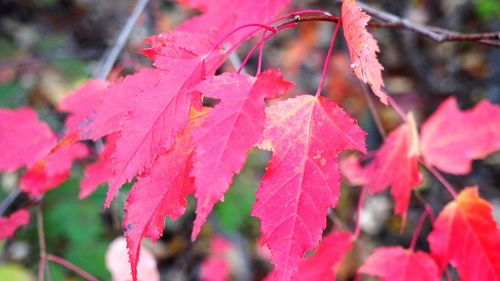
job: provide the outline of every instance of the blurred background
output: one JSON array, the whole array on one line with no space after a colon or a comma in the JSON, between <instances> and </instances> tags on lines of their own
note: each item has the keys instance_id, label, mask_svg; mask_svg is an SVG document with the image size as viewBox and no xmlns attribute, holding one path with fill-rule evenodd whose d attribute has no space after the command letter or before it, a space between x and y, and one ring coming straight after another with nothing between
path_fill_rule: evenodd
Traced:
<instances>
[{"instance_id":1,"label":"blurred background","mask_svg":"<svg viewBox=\"0 0 500 281\"><path fill-rule=\"evenodd\" d=\"M97 74L137 1L69 0L0 0L0 108L33 107L52 128L59 132L63 129L64 115L55 110L57 104L68 92ZM462 108L467 108L484 98L500 103L500 49L475 43L457 42L438 43L409 31L397 29L371 28L381 48L380 60L385 69L383 73L387 90L405 110L414 112L420 125L448 96L456 96ZM217 254L221 240L230 257L231 280L261 280L271 269L268 252L259 245L259 221L250 215L255 193L269 158L269 153L255 150L251 154L243 171L236 178L223 203L219 203L198 240L192 243L190 237L194 213L194 200L190 198L187 214L175 222L168 222L163 238L155 244L145 241L144 246L157 266L162 280L200 280L202 264ZM109 250L110 243L122 234L121 224L127 188L122 189L110 209L102 209L106 189L103 185L89 198L78 200L78 191L83 169L91 160L74 165L71 178L59 187L47 193L43 200L43 210L47 250L77 265L101 280L110 280L113 269L105 260L107 250L115 261L126 258L123 253ZM291 94L314 92L318 84L334 25L330 23L309 22L275 36L265 47L263 67L279 67L288 79L298 84ZM366 1L381 9L414 21L462 32L500 31L500 0L417 0L395 1ZM345 259L339 273L339 280L354 280L355 271L376 245L399 245L407 247L423 209L419 201L413 197L406 228L400 234L401 218L392 215L393 201L387 193L366 198L362 219L363 234L352 251ZM138 52L147 45L142 41L145 37L167 31L198 12L182 8L172 1L151 0L136 24L108 79L116 80L151 62ZM350 114L357 118L368 133L369 151L378 148L382 141L364 99L361 86L351 72L345 41L338 39L330 66L326 88L322 93L345 107ZM36 222L34 216L29 225L17 231L15 238L0 241L0 280L35 280L39 258ZM481 186L481 194L494 204L497 223L500 219L500 156L497 152L485 160L475 162L472 173L466 176L445 176L457 188L475 184ZM344 185L341 199L329 222L329 230L334 221L344 229L354 229L359 187ZM436 215L451 197L432 176L423 171L426 179L417 192L431 204ZM290 11L316 8L339 16L339 6L331 1L313 1L301 0L290 6ZM0 202L17 187L20 172L0 175ZM380 104L376 104L385 129L389 131L402 123L396 113ZM84 280L66 268L50 263L52 280ZM21 194L9 207L8 212L33 203ZM416 248L428 249L425 237L431 226L426 222ZM244 57L256 40L237 49L238 57ZM254 57L245 68L250 74L255 73L256 61Z\"/></svg>"}]
</instances>

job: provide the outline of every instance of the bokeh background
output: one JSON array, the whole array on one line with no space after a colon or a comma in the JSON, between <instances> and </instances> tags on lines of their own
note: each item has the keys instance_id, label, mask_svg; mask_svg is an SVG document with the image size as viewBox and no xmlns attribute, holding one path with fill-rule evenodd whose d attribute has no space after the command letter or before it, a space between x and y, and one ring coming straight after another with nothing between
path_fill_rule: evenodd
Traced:
<instances>
[{"instance_id":1,"label":"bokeh background","mask_svg":"<svg viewBox=\"0 0 500 281\"><path fill-rule=\"evenodd\" d=\"M97 73L137 1L67 0L0 0L0 108L34 107L44 121L57 131L62 131L65 116L55 110L57 103L73 89ZM381 48L380 58L387 90L405 110L414 112L419 123L426 119L445 98L455 95L464 109L486 98L496 103L500 102L500 49L473 43L456 42L438 43L409 31L379 28L371 29ZM231 280L261 280L271 269L266 250L259 246L259 221L250 215L255 193L269 157L268 153L256 150L251 154L243 171L236 178L223 203L217 205L199 239L192 243L189 238L194 217L194 199L190 199L187 214L176 222L168 222L163 238L155 244L146 241L144 246L151 251L163 280L200 280L200 265L211 255L214 237L224 237L231 247ZM111 280L111 275L105 261L106 252L112 240L122 234L121 224L127 188L122 189L110 209L102 209L106 189L104 185L86 200L78 200L78 191L83 169L93 159L76 163L70 179L59 187L47 193L43 200L43 211L47 244L49 251L81 267L101 280ZM297 86L290 94L314 92L317 86L334 26L329 23L312 22L302 24L275 37L265 46L264 67L279 67ZM415 21L463 32L500 31L500 0L418 0L394 1L386 0L367 2L384 10ZM352 251L345 259L339 273L339 280L352 280L358 267L376 245L408 245L423 208L417 199L413 198L406 227L401 234L401 218L392 215L392 202L388 194L367 197L362 216L363 234ZM167 31L196 13L169 1L151 0L135 27L109 78L115 80L151 62L138 52L147 45L142 41L147 36ZM369 149L377 149L382 141L364 99L361 86L351 72L344 41L338 39L328 75L327 86L323 94L345 107L349 113L356 117L367 132ZM17 232L15 238L0 241L0 280L35 280L39 258L36 221L33 217L31 223ZM493 202L497 223L500 219L500 156L497 152L485 160L475 162L472 173L466 176L445 176L457 188L475 184L480 186L482 196ZM329 228L335 223L342 228L353 230L359 189L345 184L339 206L330 217ZM430 203L436 214L451 198L443 187L429 174L424 171L425 181L418 190L419 195ZM290 10L318 8L339 15L339 6L331 1L305 1L295 1ZM0 175L0 202L18 186L19 172ZM402 123L395 112L379 104L377 108L385 129L389 131ZM52 280L82 280L79 276L58 265L50 264ZM37 204L21 194L5 212L11 212L21 207ZM426 223L416 247L427 249L425 237L430 230L430 224ZM251 41L236 51L243 58L256 41ZM254 74L256 62L254 57L245 69ZM88 144L98 150L98 145ZM224 68L233 70L229 64Z\"/></svg>"}]
</instances>

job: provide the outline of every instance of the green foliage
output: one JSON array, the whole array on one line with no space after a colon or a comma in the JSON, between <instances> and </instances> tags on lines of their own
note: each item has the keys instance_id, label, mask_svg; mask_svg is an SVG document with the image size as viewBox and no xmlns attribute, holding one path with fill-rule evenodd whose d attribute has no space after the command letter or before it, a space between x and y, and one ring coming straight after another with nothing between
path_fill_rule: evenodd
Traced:
<instances>
[{"instance_id":1,"label":"green foliage","mask_svg":"<svg viewBox=\"0 0 500 281\"><path fill-rule=\"evenodd\" d=\"M484 19L491 19L493 18L500 19L500 0L479 0L475 2L475 4L476 10L480 16Z\"/></svg>"},{"instance_id":2,"label":"green foliage","mask_svg":"<svg viewBox=\"0 0 500 281\"><path fill-rule=\"evenodd\" d=\"M4 264L0 265L0 280L19 281L34 281L35 279L33 275L26 269L22 267L19 265L11 263L6 263L8 264Z\"/></svg>"},{"instance_id":3,"label":"green foliage","mask_svg":"<svg viewBox=\"0 0 500 281\"><path fill-rule=\"evenodd\" d=\"M105 189L98 189L95 194L84 200L78 200L78 194L79 182L73 178L63 184L59 188L47 193L44 204L45 228L48 249L58 255L77 265L100 279L105 280L109 279L109 274L105 267L104 257L108 242L111 238L106 236L105 230L103 226L102 215L102 203L105 197ZM62 270L67 274L67 270Z\"/></svg>"},{"instance_id":4,"label":"green foliage","mask_svg":"<svg viewBox=\"0 0 500 281\"><path fill-rule=\"evenodd\" d=\"M228 231L239 231L244 225L248 223L250 219L255 219L250 216L252 206L255 201L255 193L259 185L260 179L261 176L259 174L268 161L267 157L263 152L256 150L252 150L247 161L245 166L239 175L235 177L232 185L228 192L224 196L224 201L216 205L215 212L223 228Z\"/></svg>"},{"instance_id":5,"label":"green foliage","mask_svg":"<svg viewBox=\"0 0 500 281\"><path fill-rule=\"evenodd\" d=\"M27 92L20 84L15 81L12 81L5 84L0 84L0 108L16 108L27 105Z\"/></svg>"}]
</instances>

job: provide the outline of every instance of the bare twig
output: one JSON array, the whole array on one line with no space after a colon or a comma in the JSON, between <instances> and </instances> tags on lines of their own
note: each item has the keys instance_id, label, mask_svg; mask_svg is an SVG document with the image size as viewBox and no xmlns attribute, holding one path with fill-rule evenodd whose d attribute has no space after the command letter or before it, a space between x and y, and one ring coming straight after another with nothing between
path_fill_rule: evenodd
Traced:
<instances>
[{"instance_id":1,"label":"bare twig","mask_svg":"<svg viewBox=\"0 0 500 281\"><path fill-rule=\"evenodd\" d=\"M378 131L382 138L386 138L386 133L381 120L377 113L376 107L373 101L373 99L371 95L368 91L366 84L362 84L361 86L363 95L366 101L372 116L374 122L378 130Z\"/></svg>"},{"instance_id":2,"label":"bare twig","mask_svg":"<svg viewBox=\"0 0 500 281\"><path fill-rule=\"evenodd\" d=\"M461 33L437 27L420 24L384 11L377 9L358 1L358 5L367 13L373 17L383 21L390 25L384 27L391 27L408 29L438 42L453 41L473 41L492 46L500 47L500 32L474 33L469 34L467 33Z\"/></svg>"},{"instance_id":3,"label":"bare twig","mask_svg":"<svg viewBox=\"0 0 500 281\"><path fill-rule=\"evenodd\" d=\"M462 33L437 27L417 23L390 13L372 7L359 1L358 4L364 11L377 20L369 22L369 27L384 28L400 28L409 30L441 43L441 42L454 41L468 41L477 42L482 44L496 47L500 47L500 32L472 33ZM297 15L282 22L275 26L278 27L295 22L294 23L315 21L338 22L338 18L334 16L326 14L316 14L312 15Z\"/></svg>"},{"instance_id":4,"label":"bare twig","mask_svg":"<svg viewBox=\"0 0 500 281\"><path fill-rule=\"evenodd\" d=\"M2 216L5 212L20 194L20 190L19 187L16 186L7 196L0 204L0 216Z\"/></svg>"},{"instance_id":5,"label":"bare twig","mask_svg":"<svg viewBox=\"0 0 500 281\"><path fill-rule=\"evenodd\" d=\"M36 212L37 216L37 225L38 239L40 251L40 257L39 266L38 279L39 281L43 281L45 276L45 270L47 270L47 272L48 280L51 281L52 279L49 267L47 260L46 243L44 229L42 209L41 203L40 202L37 206Z\"/></svg>"},{"instance_id":6,"label":"bare twig","mask_svg":"<svg viewBox=\"0 0 500 281\"><path fill-rule=\"evenodd\" d=\"M47 260L61 265L74 272L82 277L87 280L91 281L95 281L99 280L84 270L70 262L60 257L50 254L47 255Z\"/></svg>"},{"instance_id":7,"label":"bare twig","mask_svg":"<svg viewBox=\"0 0 500 281\"><path fill-rule=\"evenodd\" d=\"M106 56L98 72L94 77L101 79L106 79L110 72L120 53L123 49L128 39L137 20L147 4L150 0L139 0L134 8L134 9L120 33L116 42L106 53Z\"/></svg>"}]
</instances>

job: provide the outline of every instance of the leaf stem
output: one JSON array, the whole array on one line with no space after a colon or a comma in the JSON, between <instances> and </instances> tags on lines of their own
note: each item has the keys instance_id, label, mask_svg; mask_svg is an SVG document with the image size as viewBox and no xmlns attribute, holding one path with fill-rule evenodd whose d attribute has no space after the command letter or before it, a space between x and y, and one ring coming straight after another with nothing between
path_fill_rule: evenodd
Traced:
<instances>
[{"instance_id":1,"label":"leaf stem","mask_svg":"<svg viewBox=\"0 0 500 281\"><path fill-rule=\"evenodd\" d=\"M427 210L425 210L420 217L420 218L413 234L409 249L412 251L414 251L416 246L417 241L422 227L428 214Z\"/></svg>"},{"instance_id":2,"label":"leaf stem","mask_svg":"<svg viewBox=\"0 0 500 281\"><path fill-rule=\"evenodd\" d=\"M450 182L444 178L444 176L431 165L426 163L421 159L418 161L437 178L443 185L446 188L453 198L454 200L457 196L457 192L456 190Z\"/></svg>"},{"instance_id":3,"label":"leaf stem","mask_svg":"<svg viewBox=\"0 0 500 281\"><path fill-rule=\"evenodd\" d=\"M257 77L261 72L262 64L263 54L264 44L263 40L267 32L268 31L264 30L261 37L261 42L259 47L258 64L256 74Z\"/></svg>"},{"instance_id":4,"label":"leaf stem","mask_svg":"<svg viewBox=\"0 0 500 281\"><path fill-rule=\"evenodd\" d=\"M293 27L297 24L294 22L293 22L286 25L283 25L279 27L276 27L276 32L273 32L273 33L262 38L248 53L237 72L238 73L240 73L245 66L248 61L257 48L259 48L262 44L280 31L287 28Z\"/></svg>"},{"instance_id":5,"label":"leaf stem","mask_svg":"<svg viewBox=\"0 0 500 281\"><path fill-rule=\"evenodd\" d=\"M339 28L342 24L342 20L340 19L337 23L334 33L332 37L325 61L321 78L315 95L316 97L320 96L323 87L325 82L331 56L336 39L338 34Z\"/></svg>"},{"instance_id":6,"label":"leaf stem","mask_svg":"<svg viewBox=\"0 0 500 281\"><path fill-rule=\"evenodd\" d=\"M52 279L49 267L47 260L46 243L44 229L43 221L43 217L41 203L39 203L36 208L37 220L37 227L38 239L40 251L40 256L38 276L38 281L43 281L45 276L45 270L47 270L48 281L51 281Z\"/></svg>"},{"instance_id":7,"label":"leaf stem","mask_svg":"<svg viewBox=\"0 0 500 281\"><path fill-rule=\"evenodd\" d=\"M363 95L367 103L369 110L370 111L375 124L377 128L379 133L383 139L386 137L386 133L379 116L378 116L375 104L374 104L372 96L369 93L366 84L362 83L361 87Z\"/></svg>"},{"instance_id":8,"label":"leaf stem","mask_svg":"<svg viewBox=\"0 0 500 281\"><path fill-rule=\"evenodd\" d=\"M250 27L256 27L264 29L270 31L274 33L277 32L277 29L271 26L257 23L251 23L253 24L248 24L240 26L233 30L227 34L217 42L214 46L206 55L206 57L208 57L226 40L237 32L243 29ZM226 53L232 52L231 51L235 49L233 48L238 46L244 41L240 41L229 49ZM256 29L248 34L245 38L244 42L245 41L256 32L260 29Z\"/></svg>"}]
</instances>

